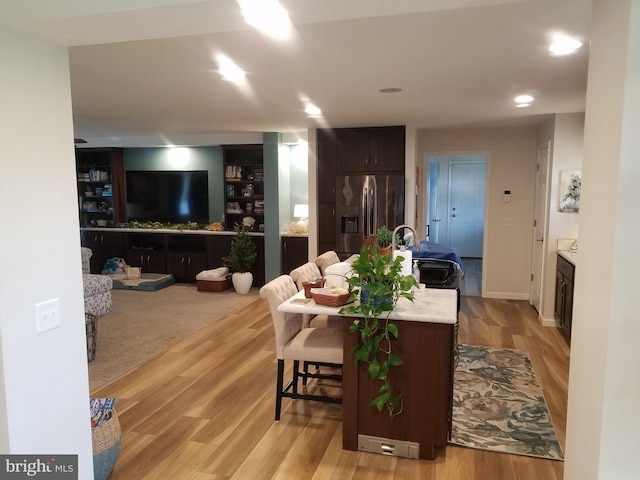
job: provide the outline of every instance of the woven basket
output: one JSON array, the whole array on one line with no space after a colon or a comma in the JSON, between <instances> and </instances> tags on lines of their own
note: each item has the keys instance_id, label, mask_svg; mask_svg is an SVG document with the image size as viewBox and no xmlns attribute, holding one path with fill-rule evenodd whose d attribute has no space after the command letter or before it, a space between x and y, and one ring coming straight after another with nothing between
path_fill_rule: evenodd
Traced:
<instances>
[{"instance_id":1,"label":"woven basket","mask_svg":"<svg viewBox=\"0 0 640 480\"><path fill-rule=\"evenodd\" d=\"M352 292L348 292L344 294L333 295L327 294L318 293L312 288L311 293L312 297L317 305L321 305L333 307L339 307L347 304L350 296Z\"/></svg>"},{"instance_id":2,"label":"woven basket","mask_svg":"<svg viewBox=\"0 0 640 480\"><path fill-rule=\"evenodd\" d=\"M97 340L97 316L85 313L86 333L87 352L87 356L88 362L93 361L95 357Z\"/></svg>"},{"instance_id":3,"label":"woven basket","mask_svg":"<svg viewBox=\"0 0 640 480\"><path fill-rule=\"evenodd\" d=\"M317 279L310 281L303 281L302 283L305 293L305 297L308 298L312 298L312 296L310 290L313 288L321 288L324 286L325 282L324 278L319 278L321 279Z\"/></svg>"},{"instance_id":4,"label":"woven basket","mask_svg":"<svg viewBox=\"0 0 640 480\"><path fill-rule=\"evenodd\" d=\"M94 466L94 480L104 480L109 476L113 469L120 452L121 436L121 430L119 421L115 410L114 409L112 418L100 424L92 429L93 460Z\"/></svg>"}]
</instances>

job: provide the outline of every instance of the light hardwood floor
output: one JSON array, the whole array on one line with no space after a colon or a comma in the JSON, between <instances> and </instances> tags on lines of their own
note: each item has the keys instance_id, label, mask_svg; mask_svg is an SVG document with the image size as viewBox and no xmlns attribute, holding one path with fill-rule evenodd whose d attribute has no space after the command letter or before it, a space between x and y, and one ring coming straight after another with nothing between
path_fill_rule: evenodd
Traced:
<instances>
[{"instance_id":1,"label":"light hardwood floor","mask_svg":"<svg viewBox=\"0 0 640 480\"><path fill-rule=\"evenodd\" d=\"M130 373L92 393L96 396L115 396L123 434L121 453L110 480L170 479L175 480L313 479L478 480L561 480L563 473L563 462L487 452L451 446L441 450L434 461L415 460L342 450L341 406L284 399L280 423L273 422L276 366L273 333L267 303L257 301L202 330ZM565 440L569 348L557 330L539 326L534 309L526 302L485 299L466 295L462 300L459 337L460 343L513 348L529 351L562 444Z\"/></svg>"}]
</instances>

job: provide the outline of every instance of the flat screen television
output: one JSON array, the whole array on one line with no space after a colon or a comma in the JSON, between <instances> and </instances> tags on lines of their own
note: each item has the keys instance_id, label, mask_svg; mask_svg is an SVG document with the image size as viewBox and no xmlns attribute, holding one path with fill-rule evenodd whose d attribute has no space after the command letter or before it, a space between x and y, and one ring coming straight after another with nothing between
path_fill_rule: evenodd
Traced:
<instances>
[{"instance_id":1,"label":"flat screen television","mask_svg":"<svg viewBox=\"0 0 640 480\"><path fill-rule=\"evenodd\" d=\"M190 221L202 224L209 224L209 217L208 171L126 171L126 208L128 221L175 223L185 223Z\"/></svg>"}]
</instances>

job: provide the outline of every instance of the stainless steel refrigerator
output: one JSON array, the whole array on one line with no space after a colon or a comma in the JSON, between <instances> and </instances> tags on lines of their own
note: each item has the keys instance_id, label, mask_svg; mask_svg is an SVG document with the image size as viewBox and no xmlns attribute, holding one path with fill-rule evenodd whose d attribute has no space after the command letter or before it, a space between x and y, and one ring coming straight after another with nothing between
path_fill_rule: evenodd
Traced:
<instances>
[{"instance_id":1,"label":"stainless steel refrigerator","mask_svg":"<svg viewBox=\"0 0 640 480\"><path fill-rule=\"evenodd\" d=\"M359 253L362 247L364 237L376 234L377 227L385 226L391 230L404 223L404 177L400 175L355 175L353 176L338 176L336 183L336 217L338 222L336 237L336 251L341 258L345 258L348 254Z\"/></svg>"}]
</instances>

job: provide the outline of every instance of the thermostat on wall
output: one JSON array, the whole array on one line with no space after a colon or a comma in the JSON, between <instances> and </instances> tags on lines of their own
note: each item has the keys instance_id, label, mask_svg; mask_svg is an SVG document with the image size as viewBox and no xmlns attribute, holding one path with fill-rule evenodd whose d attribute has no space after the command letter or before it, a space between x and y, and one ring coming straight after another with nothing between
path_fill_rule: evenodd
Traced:
<instances>
[{"instance_id":1,"label":"thermostat on wall","mask_svg":"<svg viewBox=\"0 0 640 480\"><path fill-rule=\"evenodd\" d=\"M505 190L503 199L504 203L509 203L511 200L511 191L509 190Z\"/></svg>"}]
</instances>

